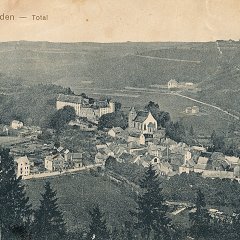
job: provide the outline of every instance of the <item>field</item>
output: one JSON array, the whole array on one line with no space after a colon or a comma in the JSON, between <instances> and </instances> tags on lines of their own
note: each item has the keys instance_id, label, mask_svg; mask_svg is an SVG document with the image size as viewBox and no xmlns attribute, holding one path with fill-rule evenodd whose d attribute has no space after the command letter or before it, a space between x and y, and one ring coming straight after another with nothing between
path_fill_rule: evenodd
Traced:
<instances>
[{"instance_id":1,"label":"field","mask_svg":"<svg viewBox=\"0 0 240 240\"><path fill-rule=\"evenodd\" d=\"M106 213L105 217L109 223L114 226L118 226L128 220L129 220L128 210L134 208L135 202L127 194L128 189L123 190L108 180L106 180L102 177L95 177L86 172L82 172L74 175L68 175L51 178L48 179L51 183L53 187L57 192L59 206L64 213L64 217L67 224L68 229L73 230L87 228L90 220L88 214L88 210L92 208L94 204L99 203L101 209ZM27 193L34 207L39 206L40 193L42 193L45 180L41 179L36 180L28 180L24 182L26 186Z\"/></svg>"},{"instance_id":2,"label":"field","mask_svg":"<svg viewBox=\"0 0 240 240\"><path fill-rule=\"evenodd\" d=\"M150 100L158 102L162 110L170 111L173 120L182 118L187 126L193 125L196 131L208 132L214 129L224 129L231 120L223 114L206 107L202 109L205 114L201 116L187 116L182 114L187 106L199 105L182 98L159 94L131 92L121 92L126 86L147 88L151 85L165 85L171 79L175 79L181 82L192 82L199 85L202 91L193 97L226 109L235 114L239 114L239 106L240 96L239 91L240 73L239 60L240 46L239 42L222 41L218 42L196 43L117 43L110 44L90 43L64 43L30 42L16 42L0 43L0 83L7 81L13 82L13 80L20 82L25 86L40 83L52 83L72 88L78 93L85 92L94 96L107 95L122 102L125 108L135 105L143 106ZM111 91L101 91L100 88L107 88ZM41 112L47 107L42 106Z\"/></svg>"},{"instance_id":3,"label":"field","mask_svg":"<svg viewBox=\"0 0 240 240\"><path fill-rule=\"evenodd\" d=\"M108 96L117 101L122 102L122 109L127 112L129 111L130 107L135 106L138 108L143 108L149 101L153 101L159 104L161 110L169 112L173 121L182 120L187 128L192 125L196 133L199 134L209 135L214 130L221 130L226 129L229 123L234 120L223 113L210 107L204 106L191 100L180 97L175 95L169 94L148 92L129 91L122 90L122 91L113 90L87 89L80 89L76 88L75 92L79 93L84 92L88 95L95 97ZM186 107L195 105L200 107L201 114L197 115L188 115L184 114Z\"/></svg>"}]
</instances>

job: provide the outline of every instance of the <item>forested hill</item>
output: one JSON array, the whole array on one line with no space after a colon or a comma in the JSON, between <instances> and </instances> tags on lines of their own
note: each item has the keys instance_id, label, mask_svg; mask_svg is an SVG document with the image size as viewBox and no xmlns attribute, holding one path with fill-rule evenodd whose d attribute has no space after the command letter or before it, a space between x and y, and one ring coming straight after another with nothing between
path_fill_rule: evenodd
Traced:
<instances>
[{"instance_id":1,"label":"forested hill","mask_svg":"<svg viewBox=\"0 0 240 240\"><path fill-rule=\"evenodd\" d=\"M12 42L0 43L0 82L5 78L14 79L22 82L26 85L36 83L53 83L71 87L89 87L122 88L126 86L142 87L146 87L152 84L166 84L172 77L179 81L199 83L203 90L202 94L198 97L217 103L235 107L236 103L232 103L239 95L240 76L239 72L240 54L240 42L222 41L203 43L113 43L108 44L92 43L60 43L38 42L29 42L22 41L18 42ZM231 95L228 101L222 101L222 96L227 97Z\"/></svg>"}]
</instances>

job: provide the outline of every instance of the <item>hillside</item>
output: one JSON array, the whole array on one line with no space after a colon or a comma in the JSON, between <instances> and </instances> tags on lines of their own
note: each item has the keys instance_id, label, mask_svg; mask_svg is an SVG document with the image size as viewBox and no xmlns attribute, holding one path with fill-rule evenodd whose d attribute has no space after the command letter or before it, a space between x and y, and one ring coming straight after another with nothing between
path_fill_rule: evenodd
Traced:
<instances>
[{"instance_id":1,"label":"hillside","mask_svg":"<svg viewBox=\"0 0 240 240\"><path fill-rule=\"evenodd\" d=\"M179 81L198 83L202 88L202 93L197 97L237 110L239 99L239 92L240 78L239 74L240 46L239 42L223 41L204 43L114 43L109 44L91 43L60 43L38 42L28 42L22 41L14 42L0 43L0 84L3 78L18 81L26 85L40 83L53 83L74 88L107 88L120 89L126 86L139 87L147 87L153 84L166 84L169 79L174 78ZM229 97L227 101L222 101L223 97Z\"/></svg>"},{"instance_id":2,"label":"hillside","mask_svg":"<svg viewBox=\"0 0 240 240\"><path fill-rule=\"evenodd\" d=\"M65 220L67 224L67 228L71 231L88 228L88 226L90 219L88 212L95 204L99 204L101 208L106 214L107 222L111 225L121 227L122 224L129 219L129 210L135 208L135 202L130 196L128 187L123 188L117 186L108 179L101 177L95 177L86 172L82 172L74 175L66 175L48 179L51 183L53 187L57 192L58 202L61 209L63 211ZM34 209L40 205L39 199L41 199L40 193L43 192L45 180L43 179L38 179L36 180L29 180L25 181L26 190Z\"/></svg>"}]
</instances>

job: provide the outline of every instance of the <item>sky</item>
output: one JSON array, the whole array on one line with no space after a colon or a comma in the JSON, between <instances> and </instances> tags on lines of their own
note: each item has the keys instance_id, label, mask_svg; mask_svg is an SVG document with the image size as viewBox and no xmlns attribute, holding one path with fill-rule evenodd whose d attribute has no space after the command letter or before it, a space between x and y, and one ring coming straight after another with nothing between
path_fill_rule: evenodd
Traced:
<instances>
[{"instance_id":1,"label":"sky","mask_svg":"<svg viewBox=\"0 0 240 240\"><path fill-rule=\"evenodd\" d=\"M40 41L63 42L124 42L128 41L139 42L180 41L214 41L218 39L227 39L240 40L240 0L34 0L0 0L0 15L15 15L15 21L0 20L0 41L15 41L19 40ZM32 21L32 15L48 15L48 20L44 21Z\"/></svg>"}]
</instances>

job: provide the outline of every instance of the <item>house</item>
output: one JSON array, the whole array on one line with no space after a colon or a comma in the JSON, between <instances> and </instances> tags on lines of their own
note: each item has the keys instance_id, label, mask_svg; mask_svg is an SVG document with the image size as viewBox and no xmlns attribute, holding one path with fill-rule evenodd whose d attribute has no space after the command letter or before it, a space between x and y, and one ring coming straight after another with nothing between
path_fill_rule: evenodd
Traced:
<instances>
[{"instance_id":1,"label":"house","mask_svg":"<svg viewBox=\"0 0 240 240\"><path fill-rule=\"evenodd\" d=\"M57 154L50 155L45 157L44 163L45 169L46 169L51 172L55 171L59 171L61 172L65 167L65 160L63 156L61 154L57 153Z\"/></svg>"},{"instance_id":2,"label":"house","mask_svg":"<svg viewBox=\"0 0 240 240\"><path fill-rule=\"evenodd\" d=\"M149 134L149 133L153 134L157 129L158 128L156 119L153 116L150 111L139 111L137 112L133 106L130 111L128 116L128 120L129 128L131 128L140 131L144 134Z\"/></svg>"},{"instance_id":3,"label":"house","mask_svg":"<svg viewBox=\"0 0 240 240\"><path fill-rule=\"evenodd\" d=\"M148 153L153 156L160 157L158 158L166 157L168 153L167 147L153 144L149 144L148 147Z\"/></svg>"},{"instance_id":4,"label":"house","mask_svg":"<svg viewBox=\"0 0 240 240\"><path fill-rule=\"evenodd\" d=\"M121 136L121 132L122 133L125 131L120 127L115 127L111 128L108 132L108 136L109 135L114 138Z\"/></svg>"},{"instance_id":5,"label":"house","mask_svg":"<svg viewBox=\"0 0 240 240\"><path fill-rule=\"evenodd\" d=\"M97 152L97 154L95 156L95 163L104 163L109 156L107 155L103 152Z\"/></svg>"},{"instance_id":6,"label":"house","mask_svg":"<svg viewBox=\"0 0 240 240\"><path fill-rule=\"evenodd\" d=\"M23 176L27 176L30 175L30 162L27 156L23 156L25 157L21 157L15 160L17 164L17 177Z\"/></svg>"},{"instance_id":7,"label":"house","mask_svg":"<svg viewBox=\"0 0 240 240\"><path fill-rule=\"evenodd\" d=\"M139 132L130 132L127 140L128 144L130 142L135 142L141 145L145 145L145 135L143 133Z\"/></svg>"},{"instance_id":8,"label":"house","mask_svg":"<svg viewBox=\"0 0 240 240\"><path fill-rule=\"evenodd\" d=\"M211 159L212 163L213 170L224 171L224 170L228 170L229 167L230 169L230 165L225 159L225 155L223 153L219 152L213 152L210 159Z\"/></svg>"},{"instance_id":9,"label":"house","mask_svg":"<svg viewBox=\"0 0 240 240\"><path fill-rule=\"evenodd\" d=\"M94 122L95 122L103 115L109 113L115 112L115 103L112 101L107 99L103 100L101 100L91 99L86 96L80 95L82 96L74 95L69 95L59 94L56 103L56 107L58 110L63 108L66 106L70 106L74 108L77 116L81 117L85 117L90 120Z\"/></svg>"},{"instance_id":10,"label":"house","mask_svg":"<svg viewBox=\"0 0 240 240\"><path fill-rule=\"evenodd\" d=\"M160 143L162 139L165 139L166 133L165 129L158 129L157 131L153 133L153 142Z\"/></svg>"},{"instance_id":11,"label":"house","mask_svg":"<svg viewBox=\"0 0 240 240\"><path fill-rule=\"evenodd\" d=\"M174 80L176 79L171 79L168 83L168 89L171 89L178 88L178 81Z\"/></svg>"},{"instance_id":12,"label":"house","mask_svg":"<svg viewBox=\"0 0 240 240\"><path fill-rule=\"evenodd\" d=\"M194 167L194 172L201 173L205 171L203 170L211 170L212 168L211 163L208 157L206 157L200 156L197 163Z\"/></svg>"},{"instance_id":13,"label":"house","mask_svg":"<svg viewBox=\"0 0 240 240\"><path fill-rule=\"evenodd\" d=\"M187 107L185 110L186 113L189 114L198 114L200 112L200 108L198 106L194 106L192 107Z\"/></svg>"},{"instance_id":14,"label":"house","mask_svg":"<svg viewBox=\"0 0 240 240\"><path fill-rule=\"evenodd\" d=\"M189 175L189 173L194 171L194 165L193 165L188 161L187 160L184 164L179 167L179 174L184 173L188 173Z\"/></svg>"},{"instance_id":15,"label":"house","mask_svg":"<svg viewBox=\"0 0 240 240\"><path fill-rule=\"evenodd\" d=\"M146 147L139 144L135 142L130 142L128 146L129 152L131 154L139 155L143 153L145 153L143 154L147 153L147 149Z\"/></svg>"},{"instance_id":16,"label":"house","mask_svg":"<svg viewBox=\"0 0 240 240\"><path fill-rule=\"evenodd\" d=\"M225 160L229 163L231 167L234 167L238 165L240 160L240 158L239 157L231 156L225 156Z\"/></svg>"},{"instance_id":17,"label":"house","mask_svg":"<svg viewBox=\"0 0 240 240\"><path fill-rule=\"evenodd\" d=\"M14 129L19 129L23 127L23 122L17 120L13 120L11 123L11 128Z\"/></svg>"},{"instance_id":18,"label":"house","mask_svg":"<svg viewBox=\"0 0 240 240\"><path fill-rule=\"evenodd\" d=\"M192 114L196 114L200 112L200 108L197 106L193 106L192 109Z\"/></svg>"},{"instance_id":19,"label":"house","mask_svg":"<svg viewBox=\"0 0 240 240\"><path fill-rule=\"evenodd\" d=\"M67 162L68 167L71 168L79 168L83 166L83 154L81 153L70 153L68 150L66 153L65 151L64 158L66 164Z\"/></svg>"},{"instance_id":20,"label":"house","mask_svg":"<svg viewBox=\"0 0 240 240\"><path fill-rule=\"evenodd\" d=\"M126 152L123 152L117 159L118 162L125 162L129 163L133 161L133 156L130 154Z\"/></svg>"},{"instance_id":21,"label":"house","mask_svg":"<svg viewBox=\"0 0 240 240\"><path fill-rule=\"evenodd\" d=\"M174 175L172 166L167 162L163 161L161 161L156 164L154 164L154 167L157 172L157 174L161 175L162 176L170 176Z\"/></svg>"},{"instance_id":22,"label":"house","mask_svg":"<svg viewBox=\"0 0 240 240\"><path fill-rule=\"evenodd\" d=\"M208 150L204 147L200 146L192 146L191 149L192 151L202 153L200 152L205 152Z\"/></svg>"}]
</instances>

